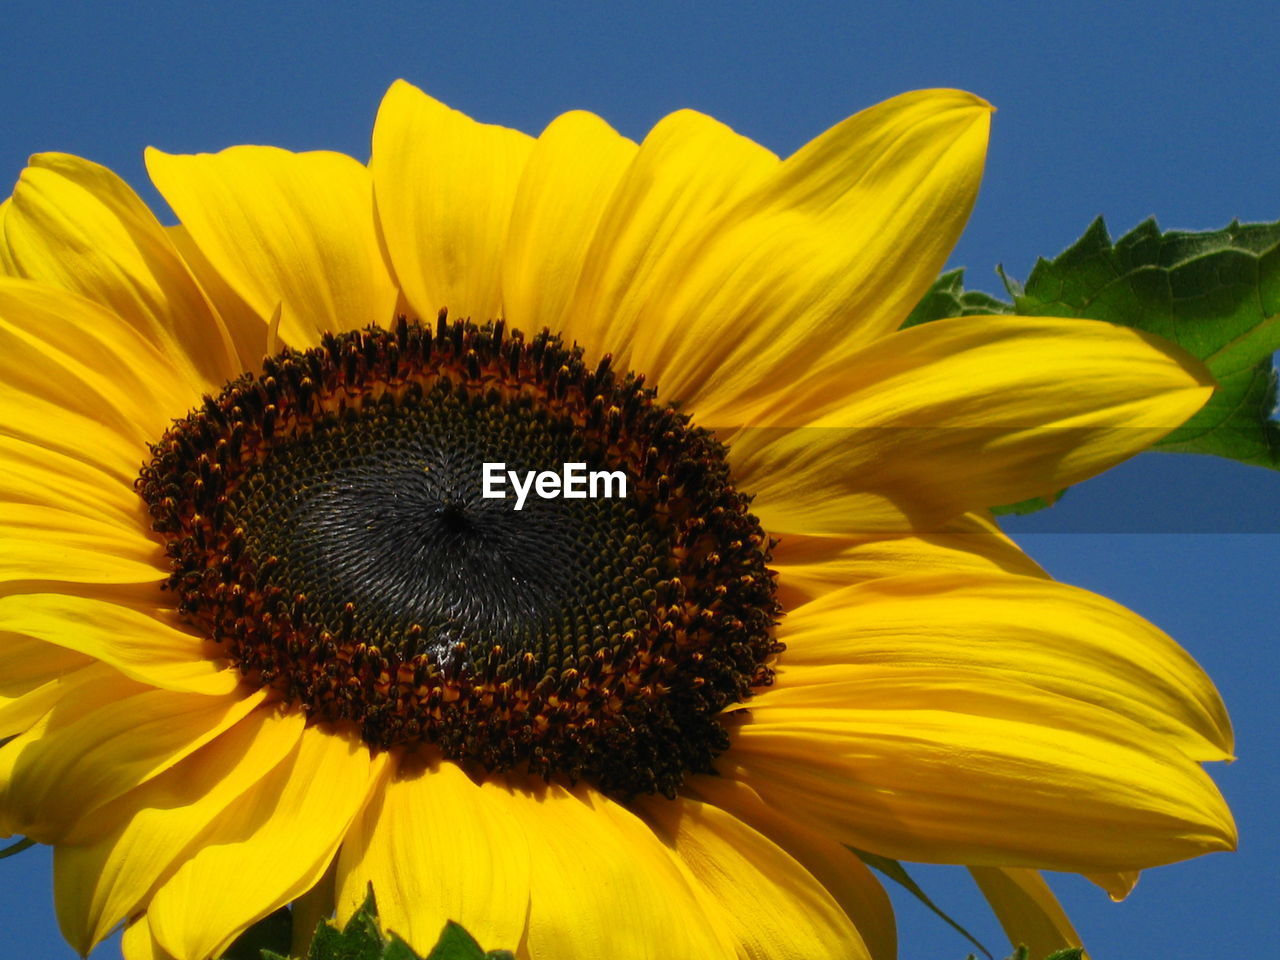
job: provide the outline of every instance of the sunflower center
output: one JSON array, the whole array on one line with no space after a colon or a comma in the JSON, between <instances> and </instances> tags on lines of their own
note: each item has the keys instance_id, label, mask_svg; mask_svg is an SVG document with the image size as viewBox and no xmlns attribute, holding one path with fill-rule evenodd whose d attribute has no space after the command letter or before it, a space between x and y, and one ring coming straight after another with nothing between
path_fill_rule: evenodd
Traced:
<instances>
[{"instance_id":1,"label":"sunflower center","mask_svg":"<svg viewBox=\"0 0 1280 960\"><path fill-rule=\"evenodd\" d=\"M607 357L593 369L547 332L528 339L502 326L448 322L443 313L434 330L402 319L393 332L376 328L327 338L319 348L269 357L260 376L245 375L174 426L155 447L137 483L174 565L169 585L188 621L221 645L248 683L272 688L319 721L354 724L371 746L429 750L488 772L512 768L590 780L609 792L675 792L689 771L708 771L728 740L716 714L771 680L772 628L778 616L766 537L731 482L722 446L671 407L661 405L640 376L614 373ZM535 474L563 470L564 482L533 486Z\"/></svg>"},{"instance_id":2,"label":"sunflower center","mask_svg":"<svg viewBox=\"0 0 1280 960\"><path fill-rule=\"evenodd\" d=\"M314 425L309 433L282 444L247 474L229 499L229 513L247 532L248 549L254 556L279 558L272 579L307 597L314 619L339 623L350 602L354 629L366 640L406 658L444 647L449 637L466 643L467 660L485 656L496 644L511 652L550 655L564 639L608 637L611 620L632 630L640 595L661 581L653 559L671 553L663 526L621 498L527 498L518 512L510 499L482 496L485 463L499 463L519 476L567 462L603 467L606 454L567 422L546 417L543 411L470 395L440 383L417 399L398 402L389 395L363 409Z\"/></svg>"}]
</instances>

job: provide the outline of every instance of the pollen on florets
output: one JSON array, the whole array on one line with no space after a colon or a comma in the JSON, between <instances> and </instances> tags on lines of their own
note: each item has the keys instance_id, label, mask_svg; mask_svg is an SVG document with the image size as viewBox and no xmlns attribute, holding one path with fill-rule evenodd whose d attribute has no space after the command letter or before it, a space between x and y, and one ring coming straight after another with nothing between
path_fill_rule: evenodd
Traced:
<instances>
[{"instance_id":1,"label":"pollen on florets","mask_svg":"<svg viewBox=\"0 0 1280 960\"><path fill-rule=\"evenodd\" d=\"M657 397L641 376L614 372L608 355L593 366L547 331L527 339L502 325L449 321L443 312L433 328L401 318L395 327L327 336L318 348L277 354L176 423L155 446L137 484L174 566L168 584L185 619L224 649L248 684L269 687L317 720L354 723L373 747L425 748L482 771L520 769L590 781L614 793L675 792L688 772L709 770L728 738L716 715L770 681L778 615L768 541L730 477L723 445ZM629 483L623 499L536 500L521 511L480 495L481 467L488 460L533 469L571 461L626 474Z\"/></svg>"}]
</instances>

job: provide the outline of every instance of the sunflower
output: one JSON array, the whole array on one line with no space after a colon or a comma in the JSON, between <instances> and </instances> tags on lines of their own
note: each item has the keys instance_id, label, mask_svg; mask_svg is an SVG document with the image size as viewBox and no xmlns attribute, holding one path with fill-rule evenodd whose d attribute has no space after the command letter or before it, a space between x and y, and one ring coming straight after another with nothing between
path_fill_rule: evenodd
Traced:
<instances>
[{"instance_id":1,"label":"sunflower","mask_svg":"<svg viewBox=\"0 0 1280 960\"><path fill-rule=\"evenodd\" d=\"M128 960L207 960L258 919L291 902L300 918L350 917L372 885L383 924L425 952L448 919L531 960L619 957L890 958L896 946L886 894L855 853L969 866L1012 936L1042 950L1077 941L1038 870L1082 872L1119 898L1144 868L1234 846L1232 817L1199 762L1230 758L1230 723L1209 678L1161 631L1108 600L1052 581L1000 532L985 509L1074 484L1143 449L1195 413L1213 390L1206 369L1171 345L1133 330L1073 319L969 317L898 329L942 266L976 198L991 108L958 90L911 92L854 115L784 160L698 112L674 112L636 145L587 112L558 116L538 138L476 122L397 82L380 106L368 166L344 155L239 145L213 155L146 154L150 175L180 223L163 227L131 189L104 167L61 153L35 156L0 211L0 578L0 832L55 845L55 896L64 936L84 954L122 923ZM481 497L485 463L522 475L569 462L623 477L626 497Z\"/></svg>"}]
</instances>

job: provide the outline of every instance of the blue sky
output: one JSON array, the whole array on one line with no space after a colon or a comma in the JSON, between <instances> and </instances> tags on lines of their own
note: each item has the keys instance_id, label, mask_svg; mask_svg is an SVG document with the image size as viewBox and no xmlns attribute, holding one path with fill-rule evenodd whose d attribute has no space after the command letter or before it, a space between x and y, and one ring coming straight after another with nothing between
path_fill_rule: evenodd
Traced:
<instances>
[{"instance_id":1,"label":"blue sky","mask_svg":"<svg viewBox=\"0 0 1280 960\"><path fill-rule=\"evenodd\" d=\"M144 145L185 153L245 142L344 150L364 159L377 100L391 80L403 76L473 116L535 132L563 109L589 108L635 138L666 112L686 105L706 111L783 154L852 112L902 90L939 85L972 89L998 106L983 194L952 264L970 267L970 284L995 290L995 263L1024 278L1036 256L1057 254L1100 212L1117 234L1152 214L1166 227L1211 228L1231 220L1280 219L1280 166L1276 163L1275 104L1280 101L1280 24L1269 4L1068 3L1022 3L765 3L433 3L7 4L0 44L0 193L7 193L30 152L55 149L84 155L115 168L154 202L140 162ZM1159 956L1224 957L1275 938L1279 844L1272 798L1280 789L1272 687L1280 671L1277 643L1280 475L1200 458L1148 455L1076 490L1056 509L1009 525L1029 551L1061 579L1116 597L1171 632L1210 670L1233 712L1240 761L1215 773L1241 824L1241 851L1150 872L1127 903L1116 906L1087 884L1067 878L1057 886L1098 960ZM0 956L71 957L55 930L45 850L0 863ZM903 957L960 959L967 945L912 905L903 904ZM997 950L1002 938L956 870L921 869L937 899L962 916Z\"/></svg>"}]
</instances>

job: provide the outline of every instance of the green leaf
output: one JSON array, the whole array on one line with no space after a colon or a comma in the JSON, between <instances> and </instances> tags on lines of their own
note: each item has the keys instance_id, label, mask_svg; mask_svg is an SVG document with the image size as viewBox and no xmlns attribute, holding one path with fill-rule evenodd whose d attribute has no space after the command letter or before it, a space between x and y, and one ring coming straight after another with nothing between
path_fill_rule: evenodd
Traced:
<instances>
[{"instance_id":1,"label":"green leaf","mask_svg":"<svg viewBox=\"0 0 1280 960\"><path fill-rule=\"evenodd\" d=\"M901 327L906 328L934 320L950 317L996 314L1009 314L1013 312L1013 304L998 299L980 291L965 291L963 285L964 269L957 269L941 275L917 305Z\"/></svg>"},{"instance_id":2,"label":"green leaf","mask_svg":"<svg viewBox=\"0 0 1280 960\"><path fill-rule=\"evenodd\" d=\"M1272 357L1280 347L1280 223L1232 224L1218 231L1163 231L1150 219L1113 242L1102 218L1096 219L1077 242L1052 260L1039 259L1024 286L997 269L1012 304L982 292L964 289L962 269L941 274L902 326L907 327L947 317L992 313L1077 317L1107 321L1153 333L1174 342L1207 364L1220 389L1194 418L1156 444L1154 449L1215 455L1280 470L1280 424L1277 420L1277 378ZM998 513L1030 513L1050 505L1057 497L993 508Z\"/></svg>"},{"instance_id":3,"label":"green leaf","mask_svg":"<svg viewBox=\"0 0 1280 960\"><path fill-rule=\"evenodd\" d=\"M983 954L988 960L992 960L992 955L986 947L962 926L936 905L910 876L899 861L863 851L850 847L852 851L867 864L899 884L936 915L963 936Z\"/></svg>"},{"instance_id":4,"label":"green leaf","mask_svg":"<svg viewBox=\"0 0 1280 960\"><path fill-rule=\"evenodd\" d=\"M1273 354L1280 349L1280 224L1229 224L1225 229L1203 232L1163 231L1150 219L1113 243L1102 219L1097 219L1079 241L1052 261L1039 260L1014 304L1022 314L1076 316L1109 321L1154 333L1174 342L1205 362L1221 386L1212 399L1192 420L1156 445L1160 449L1218 455L1280 470L1280 425L1274 419L1277 398Z\"/></svg>"}]
</instances>

